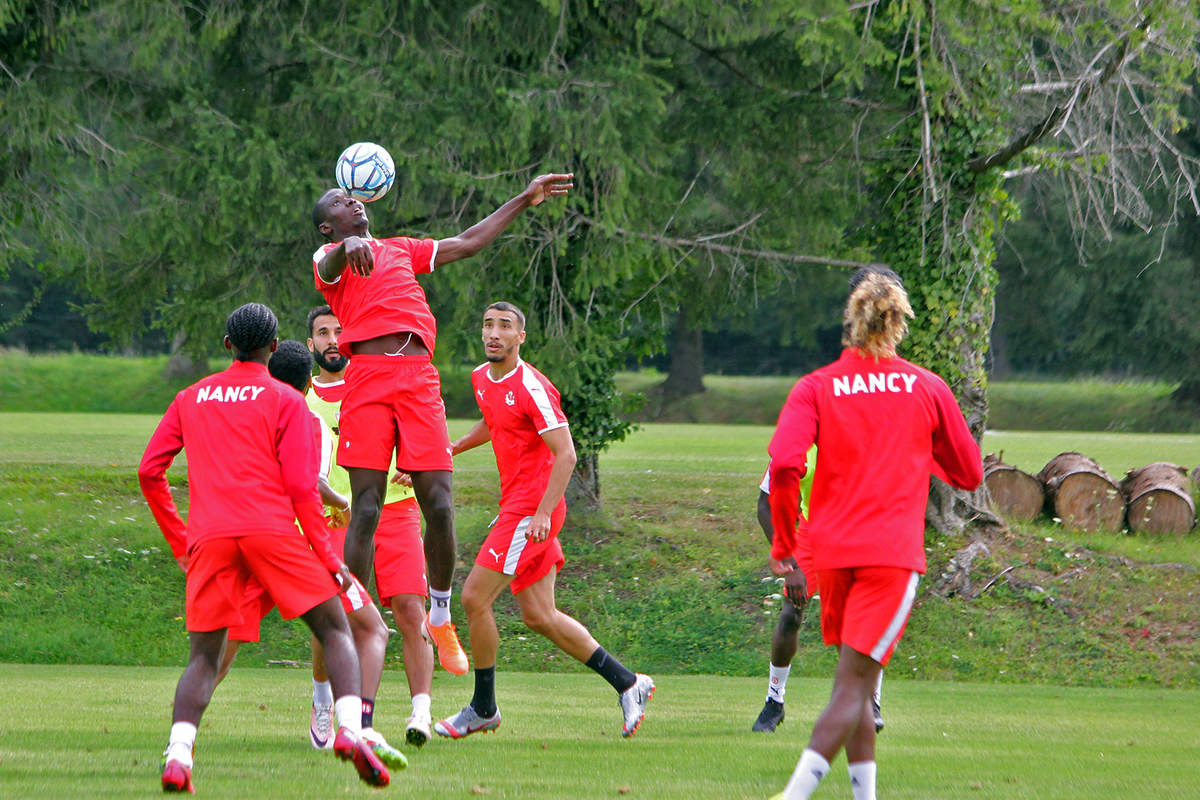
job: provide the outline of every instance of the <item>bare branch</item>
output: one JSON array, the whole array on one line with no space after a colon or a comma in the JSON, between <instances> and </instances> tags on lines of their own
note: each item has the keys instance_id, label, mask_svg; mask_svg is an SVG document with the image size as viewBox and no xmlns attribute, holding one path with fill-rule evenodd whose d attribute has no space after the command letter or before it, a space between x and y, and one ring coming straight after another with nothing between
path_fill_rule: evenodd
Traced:
<instances>
[{"instance_id":1,"label":"bare branch","mask_svg":"<svg viewBox=\"0 0 1200 800\"><path fill-rule=\"evenodd\" d=\"M1085 103L1093 91L1110 80L1124 63L1128 53L1130 39L1135 31L1145 31L1150 25L1150 17L1146 15L1135 28L1121 37L1102 69L1097 73L1083 73L1076 83L1076 90L1068 103L1057 105L1038 123L1013 139L1001 149L985 156L975 158L968 162L968 169L977 174L995 167L1002 167L1015 157L1043 138L1065 120L1075 106ZM1102 51L1114 47L1110 42Z\"/></svg>"},{"instance_id":2,"label":"bare branch","mask_svg":"<svg viewBox=\"0 0 1200 800\"><path fill-rule=\"evenodd\" d=\"M619 235L651 241L672 247L702 249L710 252L742 257L759 258L787 263L804 264L815 264L847 268L886 267L889 265L879 262L865 262L789 253L779 251L745 248L715 243L711 240L727 234L717 234L695 239L686 239L628 230L615 225L612 230ZM592 227L602 228L601 224L588 216L574 212L569 212Z\"/></svg>"}]
</instances>

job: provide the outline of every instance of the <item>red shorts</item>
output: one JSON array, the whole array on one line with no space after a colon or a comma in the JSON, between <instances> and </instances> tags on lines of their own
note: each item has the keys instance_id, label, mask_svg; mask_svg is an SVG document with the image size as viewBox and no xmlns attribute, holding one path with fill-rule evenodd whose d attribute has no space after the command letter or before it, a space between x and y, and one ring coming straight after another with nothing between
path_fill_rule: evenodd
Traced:
<instances>
[{"instance_id":1,"label":"red shorts","mask_svg":"<svg viewBox=\"0 0 1200 800\"><path fill-rule=\"evenodd\" d=\"M402 594L410 594L428 597L428 591L419 506L414 497L384 505L374 539L374 567L377 593L383 605L389 605L392 597Z\"/></svg>"},{"instance_id":2,"label":"red shorts","mask_svg":"<svg viewBox=\"0 0 1200 800\"><path fill-rule=\"evenodd\" d=\"M427 356L396 356L361 354L352 358L345 374L347 389L340 408L337 463L342 467L388 470L395 452L395 467L406 471L452 470L452 459L438 372Z\"/></svg>"},{"instance_id":3,"label":"red shorts","mask_svg":"<svg viewBox=\"0 0 1200 800\"><path fill-rule=\"evenodd\" d=\"M561 569L565 561L558 535L565 521L566 503L560 503L551 516L551 531L547 539L541 542L534 542L526 537L526 532L532 517L519 513L502 511L493 524L475 560L475 564L514 577L509 587L515 595L553 571Z\"/></svg>"},{"instance_id":4,"label":"red shorts","mask_svg":"<svg viewBox=\"0 0 1200 800\"><path fill-rule=\"evenodd\" d=\"M861 567L817 571L821 598L821 625L824 642L829 645L846 645L883 665L887 664L894 649L902 637L915 597L920 574L912 570L894 567Z\"/></svg>"},{"instance_id":5,"label":"red shorts","mask_svg":"<svg viewBox=\"0 0 1200 800\"><path fill-rule=\"evenodd\" d=\"M295 618L334 596L337 590L336 582L310 548L306 539L297 531L296 535L258 534L208 539L200 542L190 551L186 580L186 607L187 629L193 632L208 632L243 624L243 609L249 579L254 576L286 620Z\"/></svg>"},{"instance_id":6,"label":"red shorts","mask_svg":"<svg viewBox=\"0 0 1200 800\"><path fill-rule=\"evenodd\" d=\"M231 641L244 642L256 642L260 640L261 620L275 607L275 603L257 579L252 576L247 582L241 605L242 623L229 626L227 638ZM369 593L355 577L354 584L347 591L339 595L344 610L348 615L371 603ZM344 557L345 528L331 528L331 544L339 557Z\"/></svg>"}]
</instances>

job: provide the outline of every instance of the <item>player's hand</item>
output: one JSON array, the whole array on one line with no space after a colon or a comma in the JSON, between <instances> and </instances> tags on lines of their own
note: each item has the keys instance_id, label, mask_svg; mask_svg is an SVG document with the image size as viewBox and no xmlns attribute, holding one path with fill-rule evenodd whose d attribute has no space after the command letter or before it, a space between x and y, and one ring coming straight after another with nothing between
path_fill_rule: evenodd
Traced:
<instances>
[{"instance_id":1,"label":"player's hand","mask_svg":"<svg viewBox=\"0 0 1200 800\"><path fill-rule=\"evenodd\" d=\"M403 471L398 471L390 478L391 482L397 485L412 488L413 484L411 474Z\"/></svg>"},{"instance_id":2,"label":"player's hand","mask_svg":"<svg viewBox=\"0 0 1200 800\"><path fill-rule=\"evenodd\" d=\"M565 196L572 187L573 173L561 174L550 173L538 176L532 180L525 192L531 206L537 206L549 197L558 196Z\"/></svg>"},{"instance_id":3,"label":"player's hand","mask_svg":"<svg viewBox=\"0 0 1200 800\"><path fill-rule=\"evenodd\" d=\"M339 586L339 594L343 594L354 584L354 578L347 565L344 562L340 564L338 572L334 573L334 578Z\"/></svg>"},{"instance_id":4,"label":"player's hand","mask_svg":"<svg viewBox=\"0 0 1200 800\"><path fill-rule=\"evenodd\" d=\"M186 552L182 555L175 559L176 560L180 568L186 576L189 560L189 556Z\"/></svg>"},{"instance_id":5,"label":"player's hand","mask_svg":"<svg viewBox=\"0 0 1200 800\"><path fill-rule=\"evenodd\" d=\"M785 598L791 602L796 609L803 610L807 602L807 583L804 574L800 569L795 568L784 577L783 592Z\"/></svg>"},{"instance_id":6,"label":"player's hand","mask_svg":"<svg viewBox=\"0 0 1200 800\"><path fill-rule=\"evenodd\" d=\"M351 236L344 239L343 246L346 265L353 273L367 278L373 272L373 253L367 241L357 236Z\"/></svg>"},{"instance_id":7,"label":"player's hand","mask_svg":"<svg viewBox=\"0 0 1200 800\"><path fill-rule=\"evenodd\" d=\"M551 526L550 514L538 512L532 518L526 533L527 539L534 542L541 542L546 540L550 534Z\"/></svg>"},{"instance_id":8,"label":"player's hand","mask_svg":"<svg viewBox=\"0 0 1200 800\"><path fill-rule=\"evenodd\" d=\"M768 564L771 572L776 576L785 576L792 572L796 569L794 561L789 557L783 560L779 560L769 557Z\"/></svg>"},{"instance_id":9,"label":"player's hand","mask_svg":"<svg viewBox=\"0 0 1200 800\"><path fill-rule=\"evenodd\" d=\"M348 524L350 516L350 512L349 508L344 509L335 507L331 507L329 512L328 523L331 528L345 528Z\"/></svg>"}]
</instances>

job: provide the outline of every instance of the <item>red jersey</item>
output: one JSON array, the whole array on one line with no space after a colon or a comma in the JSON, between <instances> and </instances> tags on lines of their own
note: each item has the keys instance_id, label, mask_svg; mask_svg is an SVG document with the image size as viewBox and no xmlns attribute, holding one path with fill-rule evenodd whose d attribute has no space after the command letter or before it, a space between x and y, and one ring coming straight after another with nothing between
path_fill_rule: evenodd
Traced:
<instances>
[{"instance_id":1,"label":"red jersey","mask_svg":"<svg viewBox=\"0 0 1200 800\"><path fill-rule=\"evenodd\" d=\"M535 513L545 491L554 461L553 453L541 437L548 431L569 425L560 407L560 394L548 379L532 366L519 360L516 368L498 380L490 377L489 364L482 364L473 371L471 378L477 404L489 429L501 482L501 510L531 515Z\"/></svg>"},{"instance_id":2,"label":"red jersey","mask_svg":"<svg viewBox=\"0 0 1200 800\"><path fill-rule=\"evenodd\" d=\"M436 338L436 324L424 292L414 276L433 271L437 250L437 240L400 237L381 239L365 237L373 253L373 270L369 277L358 276L348 266L334 282L328 284L320 276L316 265L340 243L329 243L318 249L313 255L313 268L316 287L322 293L343 328L339 339L339 350L346 358L351 355L350 344L384 335L409 331L419 336L432 355Z\"/></svg>"},{"instance_id":3,"label":"red jersey","mask_svg":"<svg viewBox=\"0 0 1200 800\"><path fill-rule=\"evenodd\" d=\"M312 525L314 509L319 520L321 504L316 481L319 454L314 441L313 417L300 393L271 377L264 364L235 361L226 370L206 377L176 395L149 441L137 472L144 495L176 558L204 539L266 533L297 536L294 520L299 518L316 553L334 571L340 562L329 547L327 530ZM187 448L189 499L189 516L186 527L172 499L165 473L176 455Z\"/></svg>"},{"instance_id":4,"label":"red jersey","mask_svg":"<svg viewBox=\"0 0 1200 800\"><path fill-rule=\"evenodd\" d=\"M963 489L975 489L983 479L980 453L950 389L939 376L900 358L869 358L848 347L839 360L804 377L793 388L779 416L778 427L769 445L771 502L775 530L772 555L777 559L792 553L798 515L798 484L806 469L806 454L815 441L817 460L810 501L807 531L816 570L885 565L924 572L926 564L923 540L930 473L939 468L951 484Z\"/></svg>"}]
</instances>

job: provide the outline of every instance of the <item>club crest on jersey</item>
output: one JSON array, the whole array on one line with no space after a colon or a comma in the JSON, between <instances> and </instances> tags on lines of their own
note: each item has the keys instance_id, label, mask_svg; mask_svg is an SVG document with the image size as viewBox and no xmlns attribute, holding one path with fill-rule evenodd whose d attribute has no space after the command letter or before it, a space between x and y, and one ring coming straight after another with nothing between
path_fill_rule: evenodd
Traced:
<instances>
[{"instance_id":1,"label":"club crest on jersey","mask_svg":"<svg viewBox=\"0 0 1200 800\"><path fill-rule=\"evenodd\" d=\"M513 391L508 391L505 397L505 403L510 406L515 405L515 397Z\"/></svg>"}]
</instances>

